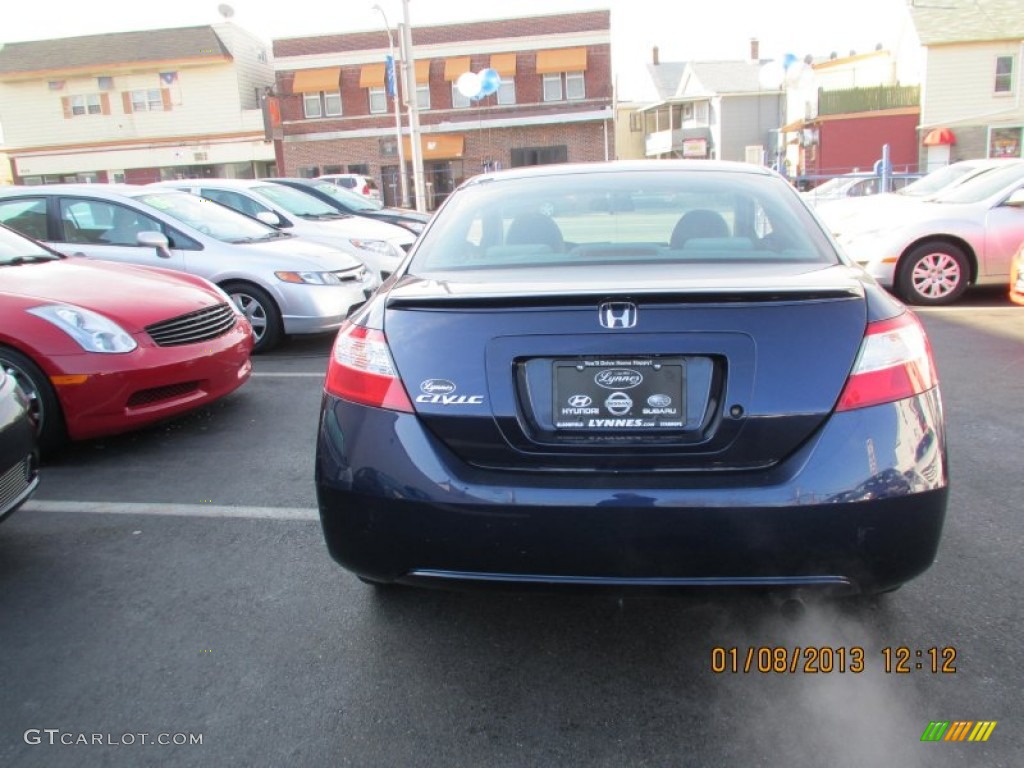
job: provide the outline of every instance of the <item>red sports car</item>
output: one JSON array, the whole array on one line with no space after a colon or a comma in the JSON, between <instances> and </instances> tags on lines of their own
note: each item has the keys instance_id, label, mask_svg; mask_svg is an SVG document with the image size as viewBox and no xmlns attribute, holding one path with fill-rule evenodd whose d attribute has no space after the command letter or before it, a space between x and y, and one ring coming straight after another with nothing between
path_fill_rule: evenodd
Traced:
<instances>
[{"instance_id":1,"label":"red sports car","mask_svg":"<svg viewBox=\"0 0 1024 768\"><path fill-rule=\"evenodd\" d=\"M179 272L66 257L0 226L0 366L17 381L28 396L38 424L41 449L54 449L67 439L76 440L123 432L203 406L239 388L250 376L251 327L224 292L206 280Z\"/></svg>"}]
</instances>

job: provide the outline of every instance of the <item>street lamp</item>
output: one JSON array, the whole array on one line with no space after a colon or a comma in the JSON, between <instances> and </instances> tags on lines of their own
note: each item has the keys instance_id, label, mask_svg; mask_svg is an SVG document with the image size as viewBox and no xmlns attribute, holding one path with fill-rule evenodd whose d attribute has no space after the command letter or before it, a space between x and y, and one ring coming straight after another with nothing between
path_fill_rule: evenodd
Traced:
<instances>
[{"instance_id":1,"label":"street lamp","mask_svg":"<svg viewBox=\"0 0 1024 768\"><path fill-rule=\"evenodd\" d=\"M402 133L400 102L398 80L395 71L397 61L395 56L394 41L387 17L383 9L378 3L372 7L382 15L388 37L391 62L391 81L394 85L393 90L393 95L397 142L397 150L399 165L399 174L401 201L401 207L410 208L410 200L406 174Z\"/></svg>"}]
</instances>

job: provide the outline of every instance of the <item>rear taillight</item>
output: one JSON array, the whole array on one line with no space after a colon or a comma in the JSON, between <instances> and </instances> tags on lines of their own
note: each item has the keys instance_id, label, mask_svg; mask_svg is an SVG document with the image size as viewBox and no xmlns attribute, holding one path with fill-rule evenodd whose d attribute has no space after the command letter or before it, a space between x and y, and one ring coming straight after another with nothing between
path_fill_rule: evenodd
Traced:
<instances>
[{"instance_id":1,"label":"rear taillight","mask_svg":"<svg viewBox=\"0 0 1024 768\"><path fill-rule=\"evenodd\" d=\"M370 406L412 413L413 408L393 362L384 332L346 323L340 330L334 344L324 387L328 393L348 401Z\"/></svg>"},{"instance_id":2,"label":"rear taillight","mask_svg":"<svg viewBox=\"0 0 1024 768\"><path fill-rule=\"evenodd\" d=\"M868 324L858 357L837 405L837 411L846 411L899 400L922 393L936 386L937 380L929 342L922 326L913 314L907 312L897 317Z\"/></svg>"},{"instance_id":3,"label":"rear taillight","mask_svg":"<svg viewBox=\"0 0 1024 768\"><path fill-rule=\"evenodd\" d=\"M364 184L363 191L362 189L362 193L365 197L370 195L370 188L368 184Z\"/></svg>"}]
</instances>

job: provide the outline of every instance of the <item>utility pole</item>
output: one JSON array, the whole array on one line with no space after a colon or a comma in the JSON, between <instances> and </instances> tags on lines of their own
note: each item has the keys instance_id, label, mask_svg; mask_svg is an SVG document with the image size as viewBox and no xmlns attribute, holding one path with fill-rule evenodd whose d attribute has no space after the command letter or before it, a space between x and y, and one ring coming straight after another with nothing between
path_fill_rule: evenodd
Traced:
<instances>
[{"instance_id":1,"label":"utility pole","mask_svg":"<svg viewBox=\"0 0 1024 768\"><path fill-rule=\"evenodd\" d=\"M402 57L405 82L404 95L409 115L410 140L412 156L416 209L422 212L427 211L420 129L414 54L412 45L411 28L409 13L409 0L402 0L404 22L400 27L402 46Z\"/></svg>"},{"instance_id":2,"label":"utility pole","mask_svg":"<svg viewBox=\"0 0 1024 768\"><path fill-rule=\"evenodd\" d=\"M397 147L401 202L401 207L410 208L410 200L405 163L402 133L400 92L398 85L398 79L395 75L396 60L393 35L387 17L383 9L379 4L374 4L373 9L379 11L384 21L389 43L389 61L385 71L385 89L386 95L388 89L392 89L396 127Z\"/></svg>"}]
</instances>

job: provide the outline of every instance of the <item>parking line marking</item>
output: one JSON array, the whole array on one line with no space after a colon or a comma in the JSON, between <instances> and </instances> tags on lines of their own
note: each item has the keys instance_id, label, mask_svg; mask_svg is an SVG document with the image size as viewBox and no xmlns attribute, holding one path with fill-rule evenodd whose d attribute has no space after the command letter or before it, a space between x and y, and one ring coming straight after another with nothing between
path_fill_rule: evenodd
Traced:
<instances>
[{"instance_id":1,"label":"parking line marking","mask_svg":"<svg viewBox=\"0 0 1024 768\"><path fill-rule=\"evenodd\" d=\"M326 373L301 372L252 372L251 377L259 377L298 378L316 378L323 379Z\"/></svg>"},{"instance_id":2,"label":"parking line marking","mask_svg":"<svg viewBox=\"0 0 1024 768\"><path fill-rule=\"evenodd\" d=\"M287 507L261 507L214 505L208 504L152 503L93 502L32 499L24 505L23 510L32 513L57 512L66 513L113 514L164 516L284 520L295 521L318 521L319 517L317 508Z\"/></svg>"}]
</instances>

